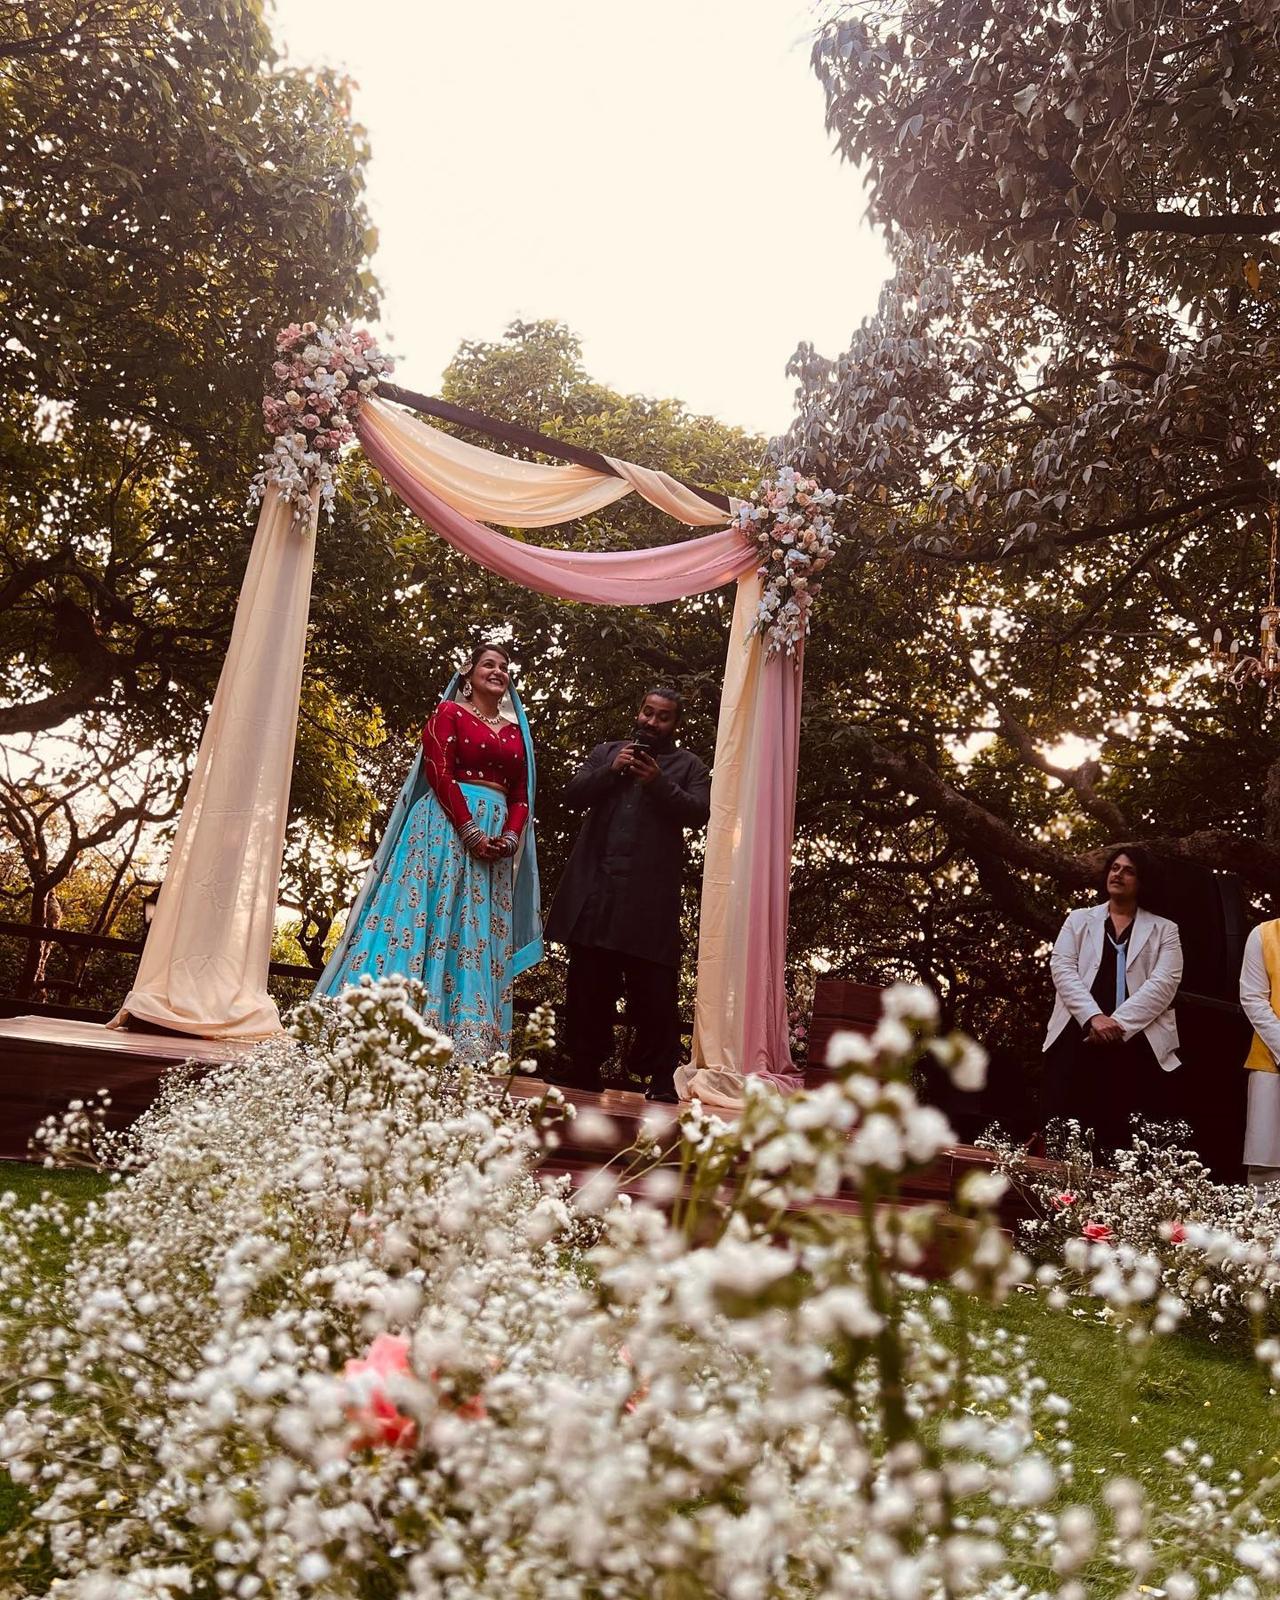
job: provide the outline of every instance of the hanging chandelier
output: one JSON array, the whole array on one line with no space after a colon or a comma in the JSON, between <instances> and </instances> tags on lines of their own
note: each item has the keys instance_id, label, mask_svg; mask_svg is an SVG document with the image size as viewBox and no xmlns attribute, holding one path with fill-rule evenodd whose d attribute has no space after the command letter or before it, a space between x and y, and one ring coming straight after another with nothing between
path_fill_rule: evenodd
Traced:
<instances>
[{"instance_id":1,"label":"hanging chandelier","mask_svg":"<svg viewBox=\"0 0 1280 1600\"><path fill-rule=\"evenodd\" d=\"M1272 702L1280 675L1280 607L1277 603L1277 506L1273 502L1269 508L1270 531L1268 597L1259 614L1259 646L1257 654L1241 654L1239 640L1233 638L1227 650L1223 650L1223 631L1219 627L1214 630L1211 658L1214 668L1239 697L1247 686L1254 685L1265 690L1268 706Z\"/></svg>"}]
</instances>

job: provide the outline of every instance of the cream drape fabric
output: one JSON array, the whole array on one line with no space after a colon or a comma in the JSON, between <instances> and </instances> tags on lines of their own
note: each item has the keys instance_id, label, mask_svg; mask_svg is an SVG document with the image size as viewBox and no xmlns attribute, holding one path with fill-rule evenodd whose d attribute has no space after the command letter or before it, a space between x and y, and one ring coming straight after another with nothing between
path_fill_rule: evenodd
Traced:
<instances>
[{"instance_id":1,"label":"cream drape fabric","mask_svg":"<svg viewBox=\"0 0 1280 1600\"><path fill-rule=\"evenodd\" d=\"M580 465L548 465L509 458L455 438L406 411L374 397L365 403L360 414L361 432L377 439L424 485L454 509L477 520L513 527L543 527L584 516L634 491L677 519L694 526L722 526L727 519L724 512L664 473L608 458L619 474L617 478Z\"/></svg>"},{"instance_id":2,"label":"cream drape fabric","mask_svg":"<svg viewBox=\"0 0 1280 1600\"><path fill-rule=\"evenodd\" d=\"M201 744L164 881L132 991L123 1002L123 1013L201 1037L256 1038L280 1032L280 1018L266 988L282 857L300 692L315 541L317 492L308 522L299 523L274 487L267 488L238 602L230 644Z\"/></svg>"},{"instance_id":3,"label":"cream drape fabric","mask_svg":"<svg viewBox=\"0 0 1280 1600\"><path fill-rule=\"evenodd\" d=\"M627 484L658 509L691 526L724 526L726 513L667 474L610 457L606 458ZM736 508L738 501L731 499L731 508Z\"/></svg>"},{"instance_id":4,"label":"cream drape fabric","mask_svg":"<svg viewBox=\"0 0 1280 1600\"><path fill-rule=\"evenodd\" d=\"M734 873L735 862L748 858L752 820L743 814L742 805L750 758L751 732L747 711L760 665L760 651L752 650L748 632L761 596L761 579L754 571L738 581L719 715L700 910L692 1064L677 1073L677 1086L684 1099L695 1095L714 1105L740 1099L741 1031L736 1014L743 991L748 884Z\"/></svg>"}]
</instances>

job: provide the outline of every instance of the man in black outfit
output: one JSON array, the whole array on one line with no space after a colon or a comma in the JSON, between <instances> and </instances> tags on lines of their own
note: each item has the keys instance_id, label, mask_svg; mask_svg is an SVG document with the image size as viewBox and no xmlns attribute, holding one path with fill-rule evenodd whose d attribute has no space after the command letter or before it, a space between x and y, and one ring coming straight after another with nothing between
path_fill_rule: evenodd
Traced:
<instances>
[{"instance_id":1,"label":"man in black outfit","mask_svg":"<svg viewBox=\"0 0 1280 1600\"><path fill-rule=\"evenodd\" d=\"M710 772L697 756L674 743L683 703L676 689L661 685L646 692L632 738L597 745L564 790L568 806L589 809L547 918L546 936L568 946L570 955L566 1002L565 1037L572 1086L596 1091L602 1087L600 1067L613 1055L618 998L625 993L628 1025L635 1031L627 1065L638 1079L649 1081L649 1098L675 1100L674 1073L680 1058L678 982L681 953L680 920L685 828L706 826L710 809Z\"/></svg>"}]
</instances>

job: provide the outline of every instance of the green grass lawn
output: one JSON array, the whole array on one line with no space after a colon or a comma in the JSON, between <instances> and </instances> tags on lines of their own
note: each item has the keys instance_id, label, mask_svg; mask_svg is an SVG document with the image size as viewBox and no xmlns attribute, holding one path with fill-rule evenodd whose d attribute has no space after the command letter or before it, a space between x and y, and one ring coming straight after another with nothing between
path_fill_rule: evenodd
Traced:
<instances>
[{"instance_id":1,"label":"green grass lawn","mask_svg":"<svg viewBox=\"0 0 1280 1600\"><path fill-rule=\"evenodd\" d=\"M49 1192L67 1200L79 1209L107 1188L110 1180L106 1176L89 1171L75 1170L57 1171L23 1163L0 1162L0 1192L10 1191L16 1193L23 1204L37 1202L43 1193ZM0 1471L0 1530L8 1529L13 1519L21 1495L6 1474ZM51 1239L47 1262L50 1273L59 1271L65 1258L65 1242Z\"/></svg>"},{"instance_id":2,"label":"green grass lawn","mask_svg":"<svg viewBox=\"0 0 1280 1600\"><path fill-rule=\"evenodd\" d=\"M108 1188L110 1179L103 1175L85 1170L49 1170L37 1165L14 1162L0 1162L0 1192L15 1192L23 1203L38 1200L42 1192L47 1191L73 1202L85 1203Z\"/></svg>"},{"instance_id":3,"label":"green grass lawn","mask_svg":"<svg viewBox=\"0 0 1280 1600\"><path fill-rule=\"evenodd\" d=\"M1247 1351L1185 1335L1160 1337L1134 1352L1120 1331L1099 1322L1092 1308L1084 1316L1048 1308L1030 1294L1016 1294L999 1310L980 1309L974 1325L1026 1337L1035 1366L1053 1390L1072 1404L1077 1494L1091 1499L1090 1479L1101 1485L1109 1476L1124 1475L1143 1480L1171 1473L1162 1452L1190 1437L1215 1463L1214 1478L1258 1460L1274 1466L1280 1462L1280 1409L1266 1374Z\"/></svg>"}]
</instances>

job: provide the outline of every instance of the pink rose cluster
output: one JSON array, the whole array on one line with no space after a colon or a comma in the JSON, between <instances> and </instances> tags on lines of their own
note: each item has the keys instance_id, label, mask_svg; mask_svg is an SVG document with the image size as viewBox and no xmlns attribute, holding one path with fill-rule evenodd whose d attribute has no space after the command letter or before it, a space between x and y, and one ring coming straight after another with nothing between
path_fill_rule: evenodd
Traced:
<instances>
[{"instance_id":1,"label":"pink rose cluster","mask_svg":"<svg viewBox=\"0 0 1280 1600\"><path fill-rule=\"evenodd\" d=\"M392 1449L411 1450L418 1440L417 1422L399 1409L392 1394L397 1381L415 1382L408 1339L402 1335L378 1334L363 1357L348 1359L341 1373L352 1398L346 1414L354 1429L351 1445L352 1450ZM483 1421L488 1415L483 1397L479 1393L459 1398L446 1388L437 1387L437 1402L442 1408L467 1421ZM434 1369L429 1376L433 1386L441 1386L442 1374Z\"/></svg>"},{"instance_id":2,"label":"pink rose cluster","mask_svg":"<svg viewBox=\"0 0 1280 1600\"><path fill-rule=\"evenodd\" d=\"M740 503L735 512L738 526L760 551L763 591L753 631L767 638L769 655L780 650L792 655L809 631L811 609L825 571L834 556L840 542L830 515L840 498L811 478L784 466L772 477L762 480L749 501Z\"/></svg>"},{"instance_id":3,"label":"pink rose cluster","mask_svg":"<svg viewBox=\"0 0 1280 1600\"><path fill-rule=\"evenodd\" d=\"M333 468L341 449L355 437L355 421L360 405L377 387L380 377L390 372L393 362L379 352L370 333L331 318L324 322L291 323L278 333L270 384L262 402L265 427L276 442L254 484L254 498L261 498L268 484L274 484L300 515L306 515L316 486L327 508L333 501Z\"/></svg>"}]
</instances>

